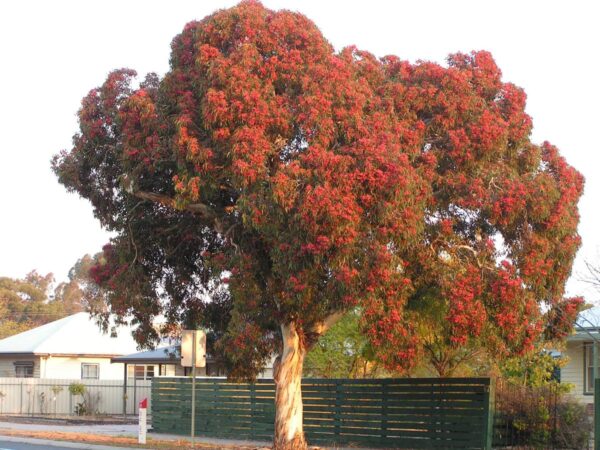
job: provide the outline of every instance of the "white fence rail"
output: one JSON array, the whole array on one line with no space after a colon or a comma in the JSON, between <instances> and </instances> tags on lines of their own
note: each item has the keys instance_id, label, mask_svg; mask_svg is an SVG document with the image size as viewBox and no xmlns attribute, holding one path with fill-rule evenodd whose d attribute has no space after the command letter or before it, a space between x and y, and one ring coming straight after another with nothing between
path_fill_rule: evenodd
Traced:
<instances>
[{"instance_id":1,"label":"white fence rail","mask_svg":"<svg viewBox=\"0 0 600 450\"><path fill-rule=\"evenodd\" d=\"M151 403L151 380L129 380L125 389L123 380L78 380L56 379L18 378L0 378L0 415L73 415L77 413L114 415L119 414L137 414L139 401L147 397ZM74 383L83 384L85 388L83 396L71 394L69 387Z\"/></svg>"}]
</instances>

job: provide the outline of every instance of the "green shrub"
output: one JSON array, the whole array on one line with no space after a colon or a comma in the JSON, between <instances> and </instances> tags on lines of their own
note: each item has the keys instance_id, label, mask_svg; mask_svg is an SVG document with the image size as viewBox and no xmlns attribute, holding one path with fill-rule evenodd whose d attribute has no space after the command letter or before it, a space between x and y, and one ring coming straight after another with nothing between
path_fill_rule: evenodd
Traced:
<instances>
[{"instance_id":1,"label":"green shrub","mask_svg":"<svg viewBox=\"0 0 600 450\"><path fill-rule=\"evenodd\" d=\"M504 381L499 381L497 385L494 448L500 448L507 447L579 449L587 448L591 430L591 425L584 406L565 394L564 386L560 386L555 383L550 383L544 386L529 386L517 385Z\"/></svg>"},{"instance_id":2,"label":"green shrub","mask_svg":"<svg viewBox=\"0 0 600 450\"><path fill-rule=\"evenodd\" d=\"M572 399L568 399L558 404L558 426L555 435L556 448L568 448L579 449L588 448L591 430L591 424L585 406Z\"/></svg>"},{"instance_id":3,"label":"green shrub","mask_svg":"<svg viewBox=\"0 0 600 450\"><path fill-rule=\"evenodd\" d=\"M71 383L68 388L70 393L73 395L79 395L83 396L85 392L85 385L81 383Z\"/></svg>"},{"instance_id":4,"label":"green shrub","mask_svg":"<svg viewBox=\"0 0 600 450\"><path fill-rule=\"evenodd\" d=\"M75 415L81 416L89 414L87 406L85 401L84 396L86 389L85 385L81 383L71 383L68 388L71 395L76 396L82 396L82 401L76 404L74 411Z\"/></svg>"}]
</instances>

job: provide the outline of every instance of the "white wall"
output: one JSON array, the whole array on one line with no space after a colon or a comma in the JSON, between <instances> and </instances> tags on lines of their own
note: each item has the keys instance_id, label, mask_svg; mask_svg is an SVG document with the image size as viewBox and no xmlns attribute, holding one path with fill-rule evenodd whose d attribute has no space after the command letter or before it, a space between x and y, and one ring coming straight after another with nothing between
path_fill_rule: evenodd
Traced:
<instances>
[{"instance_id":1,"label":"white wall","mask_svg":"<svg viewBox=\"0 0 600 450\"><path fill-rule=\"evenodd\" d=\"M40 371L40 378L73 379L81 379L81 363L99 364L99 380L108 380L123 379L124 373L123 363L111 363L110 358L86 357L65 357L52 356L41 358Z\"/></svg>"},{"instance_id":2,"label":"white wall","mask_svg":"<svg viewBox=\"0 0 600 450\"><path fill-rule=\"evenodd\" d=\"M593 403L594 398L593 395L584 395L584 341L576 341L572 342L567 342L566 348L564 352L565 356L567 356L569 360L566 366L561 369L561 383L569 383L575 385L570 394L570 395L583 403Z\"/></svg>"}]
</instances>

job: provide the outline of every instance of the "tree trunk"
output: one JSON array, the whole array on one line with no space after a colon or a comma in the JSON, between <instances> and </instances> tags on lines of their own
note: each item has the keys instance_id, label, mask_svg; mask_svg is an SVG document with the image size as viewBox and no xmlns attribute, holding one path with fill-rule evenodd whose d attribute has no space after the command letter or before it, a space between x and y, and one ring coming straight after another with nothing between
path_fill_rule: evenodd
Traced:
<instances>
[{"instance_id":1,"label":"tree trunk","mask_svg":"<svg viewBox=\"0 0 600 450\"><path fill-rule=\"evenodd\" d=\"M283 349L280 360L275 369L274 377L276 385L276 397L275 401L276 409L274 443L274 450L303 450L307 448L303 430L303 408L301 390L301 383L303 366L306 350L296 328L296 324L292 322L281 326L283 341Z\"/></svg>"}]
</instances>

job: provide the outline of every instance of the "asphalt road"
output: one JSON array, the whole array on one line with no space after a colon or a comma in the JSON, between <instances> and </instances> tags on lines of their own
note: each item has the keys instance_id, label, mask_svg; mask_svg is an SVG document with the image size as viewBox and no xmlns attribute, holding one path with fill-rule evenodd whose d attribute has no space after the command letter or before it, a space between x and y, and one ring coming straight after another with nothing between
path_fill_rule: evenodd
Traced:
<instances>
[{"instance_id":1,"label":"asphalt road","mask_svg":"<svg viewBox=\"0 0 600 450\"><path fill-rule=\"evenodd\" d=\"M73 447L65 447L51 446L35 444L17 442L5 441L0 439L0 450L44 450L42 449L51 450L73 450Z\"/></svg>"}]
</instances>

